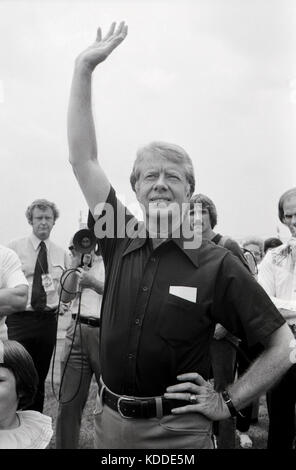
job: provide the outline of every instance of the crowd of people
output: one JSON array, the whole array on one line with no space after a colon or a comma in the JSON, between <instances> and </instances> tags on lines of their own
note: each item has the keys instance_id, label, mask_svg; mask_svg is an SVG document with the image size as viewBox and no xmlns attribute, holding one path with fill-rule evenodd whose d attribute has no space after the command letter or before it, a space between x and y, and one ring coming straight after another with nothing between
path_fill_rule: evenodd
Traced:
<instances>
[{"instance_id":1,"label":"crowd of people","mask_svg":"<svg viewBox=\"0 0 296 470\"><path fill-rule=\"evenodd\" d=\"M296 188L289 189L279 199L278 210L279 220L290 230L291 238L285 243L275 237L262 241L257 237L248 238L240 245L230 237L214 232L218 218L215 204L207 195L196 193L193 161L182 147L165 142L153 142L139 149L131 174L130 183L143 212L143 222L139 221L122 205L99 163L91 100L92 73L127 36L127 27L123 21L117 26L113 23L104 38L99 27L95 42L78 56L75 65L69 103L68 126L70 162L89 207L88 231L78 239L74 235L67 250L51 242L50 235L59 214L55 204L45 199L37 199L27 208L26 217L33 230L29 237L13 240L8 247L0 247L0 448L46 448L52 436L51 419L43 414L44 388L56 339L58 315L69 309L70 319L61 360L61 373L55 447L62 449L78 449L82 415L92 378L96 380L98 388L94 418L94 447L98 449L192 449L235 448L236 434L242 447L253 446L248 432L252 422L258 420L258 398L266 393L269 418L268 449L292 449L295 443L296 361Z\"/></svg>"}]
</instances>

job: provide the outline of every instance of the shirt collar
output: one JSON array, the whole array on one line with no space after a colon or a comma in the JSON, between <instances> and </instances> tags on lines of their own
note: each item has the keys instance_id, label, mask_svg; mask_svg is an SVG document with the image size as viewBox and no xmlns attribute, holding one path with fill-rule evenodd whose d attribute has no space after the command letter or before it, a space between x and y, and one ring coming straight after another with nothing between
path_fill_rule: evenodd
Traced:
<instances>
[{"instance_id":1,"label":"shirt collar","mask_svg":"<svg viewBox=\"0 0 296 470\"><path fill-rule=\"evenodd\" d=\"M33 233L31 233L30 238L31 241L34 249L36 252L39 247L41 240ZM50 242L49 239L45 239L44 242L46 246L47 250L49 250L49 246Z\"/></svg>"},{"instance_id":2,"label":"shirt collar","mask_svg":"<svg viewBox=\"0 0 296 470\"><path fill-rule=\"evenodd\" d=\"M190 243L190 239L184 238L181 229L181 236L179 230L175 233L173 233L171 238L164 242L164 244L171 243L169 242L174 242L177 247L186 255L193 264L197 267L199 266L198 258L199 256L198 252L198 248L189 248L185 245ZM123 253L123 257L124 256L138 249L142 248L149 238L143 222L140 231L139 230L140 235L133 239L131 241L128 246Z\"/></svg>"},{"instance_id":3,"label":"shirt collar","mask_svg":"<svg viewBox=\"0 0 296 470\"><path fill-rule=\"evenodd\" d=\"M135 238L131 239L131 241L123 253L123 257L124 256L144 246L148 239L148 234L146 230L145 225L143 222L139 222L139 230L138 234Z\"/></svg>"},{"instance_id":4,"label":"shirt collar","mask_svg":"<svg viewBox=\"0 0 296 470\"><path fill-rule=\"evenodd\" d=\"M198 248L192 248L186 247L187 242L189 244L190 240L189 240L185 238L181 236L177 237L172 237L171 241L175 243L175 244L189 259L198 269L199 266L199 253Z\"/></svg>"}]
</instances>

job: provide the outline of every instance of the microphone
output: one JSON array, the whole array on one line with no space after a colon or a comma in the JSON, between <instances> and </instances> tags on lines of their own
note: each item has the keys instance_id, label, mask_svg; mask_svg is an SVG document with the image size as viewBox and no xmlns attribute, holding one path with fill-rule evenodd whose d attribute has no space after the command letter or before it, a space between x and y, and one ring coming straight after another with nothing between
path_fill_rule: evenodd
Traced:
<instances>
[{"instance_id":1,"label":"microphone","mask_svg":"<svg viewBox=\"0 0 296 470\"><path fill-rule=\"evenodd\" d=\"M82 229L75 233L75 234L73 238L73 245L77 253L78 252L84 254L90 253L95 248L97 241L97 240L94 234L91 230L86 229Z\"/></svg>"},{"instance_id":2,"label":"microphone","mask_svg":"<svg viewBox=\"0 0 296 470\"><path fill-rule=\"evenodd\" d=\"M82 254L82 266L83 270L87 271L89 268L91 263L92 257L90 253L84 253L86 254Z\"/></svg>"}]
</instances>

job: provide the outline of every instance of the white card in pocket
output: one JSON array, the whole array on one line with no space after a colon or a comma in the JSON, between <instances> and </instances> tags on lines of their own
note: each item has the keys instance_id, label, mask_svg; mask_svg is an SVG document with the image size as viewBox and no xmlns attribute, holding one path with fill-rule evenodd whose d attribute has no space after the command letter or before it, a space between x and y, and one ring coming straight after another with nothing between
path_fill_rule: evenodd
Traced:
<instances>
[{"instance_id":1,"label":"white card in pocket","mask_svg":"<svg viewBox=\"0 0 296 470\"><path fill-rule=\"evenodd\" d=\"M189 301L195 303L197 302L197 288L195 287L181 286L170 286L169 291L170 294Z\"/></svg>"}]
</instances>

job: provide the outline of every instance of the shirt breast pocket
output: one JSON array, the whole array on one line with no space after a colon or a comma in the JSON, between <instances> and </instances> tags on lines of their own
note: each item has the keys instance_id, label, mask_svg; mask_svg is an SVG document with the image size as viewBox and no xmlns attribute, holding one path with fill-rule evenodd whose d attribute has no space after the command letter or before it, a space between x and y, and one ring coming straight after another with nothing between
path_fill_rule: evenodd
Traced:
<instances>
[{"instance_id":1,"label":"shirt breast pocket","mask_svg":"<svg viewBox=\"0 0 296 470\"><path fill-rule=\"evenodd\" d=\"M182 298L169 294L168 298L161 309L159 329L159 334L163 339L176 344L180 342L182 343L191 342L196 338L199 321L198 308L197 304Z\"/></svg>"}]
</instances>

